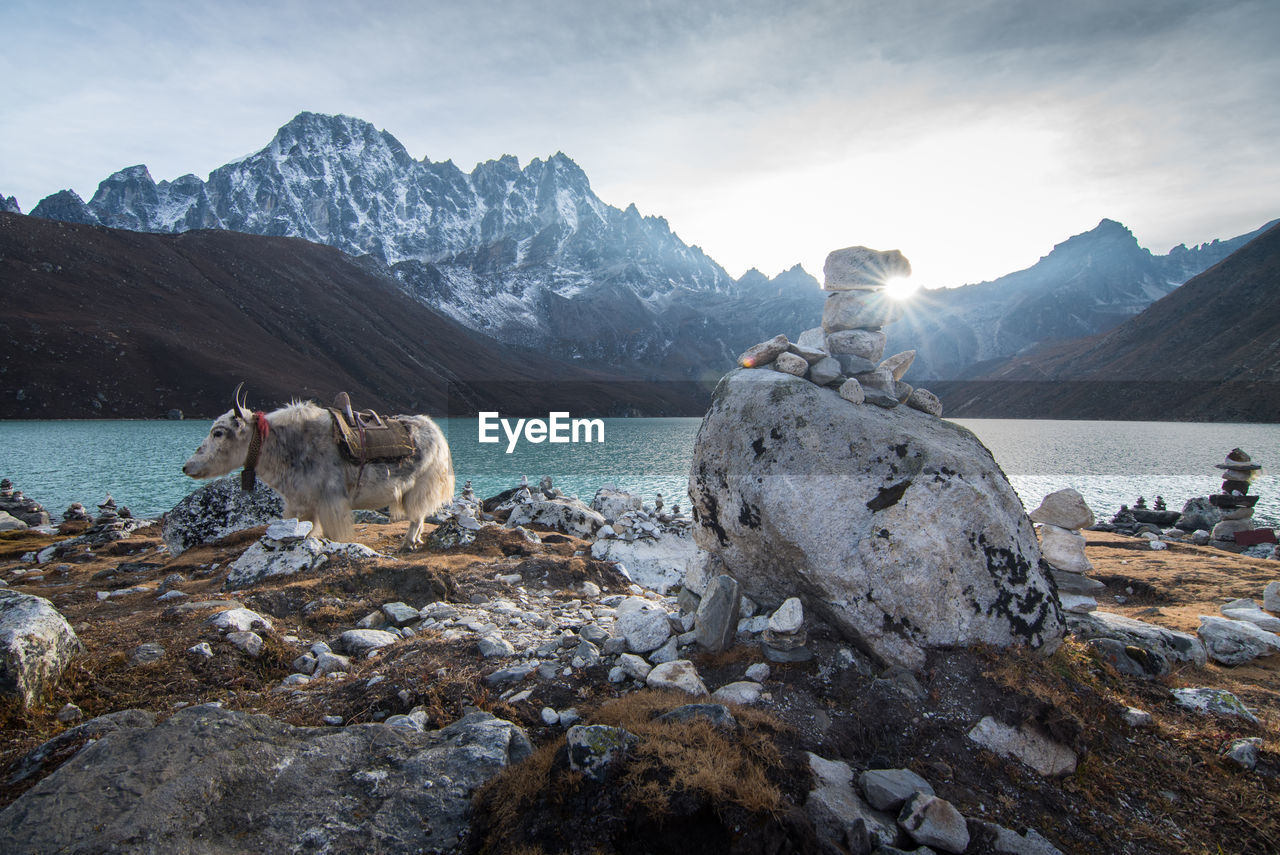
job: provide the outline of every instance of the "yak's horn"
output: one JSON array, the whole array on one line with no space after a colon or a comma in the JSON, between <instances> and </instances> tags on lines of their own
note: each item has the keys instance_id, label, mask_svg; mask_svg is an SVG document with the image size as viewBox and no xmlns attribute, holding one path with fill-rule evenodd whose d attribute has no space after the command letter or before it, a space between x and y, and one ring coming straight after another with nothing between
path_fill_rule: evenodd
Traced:
<instances>
[{"instance_id":1,"label":"yak's horn","mask_svg":"<svg viewBox=\"0 0 1280 855\"><path fill-rule=\"evenodd\" d=\"M233 409L237 418L245 422L250 422L250 414L245 408L242 399L242 395L244 384L242 381L236 388L233 397Z\"/></svg>"}]
</instances>

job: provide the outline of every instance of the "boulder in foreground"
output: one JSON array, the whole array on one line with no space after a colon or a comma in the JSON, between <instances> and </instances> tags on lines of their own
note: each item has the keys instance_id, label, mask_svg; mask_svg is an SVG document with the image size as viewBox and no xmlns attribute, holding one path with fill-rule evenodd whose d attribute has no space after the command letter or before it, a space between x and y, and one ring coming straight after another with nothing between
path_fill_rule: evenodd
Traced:
<instances>
[{"instance_id":1,"label":"boulder in foreground","mask_svg":"<svg viewBox=\"0 0 1280 855\"><path fill-rule=\"evenodd\" d=\"M211 482L191 493L163 516L162 537L171 554L176 556L190 548L215 541L241 530L267 524L283 515L283 498L259 480L252 491L246 492L242 490L236 475Z\"/></svg>"},{"instance_id":2,"label":"boulder in foreground","mask_svg":"<svg viewBox=\"0 0 1280 855\"><path fill-rule=\"evenodd\" d=\"M474 789L504 767L524 759L532 749L521 728L483 712L473 713L440 730L427 733L382 724L334 728L296 728L266 716L225 710L211 704L183 709L156 726L127 727L103 735L0 813L0 852L68 851L231 852L328 851L402 853L455 849Z\"/></svg>"},{"instance_id":3,"label":"boulder in foreground","mask_svg":"<svg viewBox=\"0 0 1280 855\"><path fill-rule=\"evenodd\" d=\"M989 451L967 429L914 410L858 407L835 392L777 372L737 370L722 378L696 440L689 487L697 521L694 534L700 546L718 555L754 601L772 609L793 595L884 662L918 668L929 648L982 643L1055 649L1063 633L1062 617L1029 518Z\"/></svg>"},{"instance_id":4,"label":"boulder in foreground","mask_svg":"<svg viewBox=\"0 0 1280 855\"><path fill-rule=\"evenodd\" d=\"M36 702L58 681L73 656L81 651L82 646L75 633L60 612L46 599L9 590L0 590L0 696L15 697L24 708Z\"/></svg>"}]
</instances>

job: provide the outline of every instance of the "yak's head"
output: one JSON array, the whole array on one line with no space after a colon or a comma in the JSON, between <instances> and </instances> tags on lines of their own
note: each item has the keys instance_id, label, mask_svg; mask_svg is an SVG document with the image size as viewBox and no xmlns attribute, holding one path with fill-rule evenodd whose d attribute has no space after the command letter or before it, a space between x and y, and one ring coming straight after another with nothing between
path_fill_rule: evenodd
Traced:
<instances>
[{"instance_id":1,"label":"yak's head","mask_svg":"<svg viewBox=\"0 0 1280 855\"><path fill-rule=\"evenodd\" d=\"M241 398L243 384L237 387L233 399L233 408L216 420L202 443L182 468L183 473L195 479L205 479L217 477L230 473L244 463L254 428L253 419Z\"/></svg>"}]
</instances>

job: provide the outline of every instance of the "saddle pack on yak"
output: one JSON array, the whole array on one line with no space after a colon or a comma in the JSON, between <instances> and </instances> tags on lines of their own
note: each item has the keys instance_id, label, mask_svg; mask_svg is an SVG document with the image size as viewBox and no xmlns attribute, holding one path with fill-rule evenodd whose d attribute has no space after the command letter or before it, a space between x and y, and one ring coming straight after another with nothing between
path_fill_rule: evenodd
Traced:
<instances>
[{"instance_id":1,"label":"saddle pack on yak","mask_svg":"<svg viewBox=\"0 0 1280 855\"><path fill-rule=\"evenodd\" d=\"M327 408L332 417L335 442L343 459L352 464L362 466L369 463L394 463L414 455L417 450L413 437L408 427L394 418L385 418L370 410L353 412L347 392L337 394L333 407Z\"/></svg>"}]
</instances>

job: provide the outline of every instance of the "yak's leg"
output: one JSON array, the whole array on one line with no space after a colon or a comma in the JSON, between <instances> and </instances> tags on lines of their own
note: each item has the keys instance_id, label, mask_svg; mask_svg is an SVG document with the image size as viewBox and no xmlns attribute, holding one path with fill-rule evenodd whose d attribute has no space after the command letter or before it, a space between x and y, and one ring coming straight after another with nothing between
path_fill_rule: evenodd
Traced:
<instances>
[{"instance_id":1,"label":"yak's leg","mask_svg":"<svg viewBox=\"0 0 1280 855\"><path fill-rule=\"evenodd\" d=\"M325 497L317 503L314 518L316 530L323 530L328 538L339 541L350 541L354 534L350 507L345 499Z\"/></svg>"}]
</instances>

